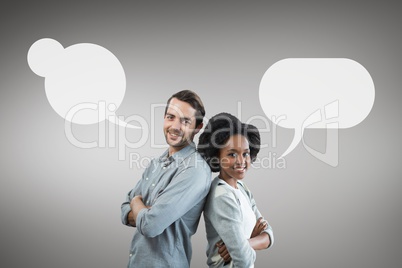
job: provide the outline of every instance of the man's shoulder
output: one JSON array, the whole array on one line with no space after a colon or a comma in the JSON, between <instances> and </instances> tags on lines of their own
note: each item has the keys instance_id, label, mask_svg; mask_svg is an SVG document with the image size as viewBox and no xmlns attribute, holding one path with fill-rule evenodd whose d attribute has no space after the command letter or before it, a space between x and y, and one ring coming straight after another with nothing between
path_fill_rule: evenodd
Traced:
<instances>
[{"instance_id":1,"label":"man's shoulder","mask_svg":"<svg viewBox=\"0 0 402 268\"><path fill-rule=\"evenodd\" d=\"M198 169L204 169L209 172L210 172L210 169L208 165L204 159L199 153L198 151L194 151L184 159L180 163L186 167L194 167Z\"/></svg>"}]
</instances>

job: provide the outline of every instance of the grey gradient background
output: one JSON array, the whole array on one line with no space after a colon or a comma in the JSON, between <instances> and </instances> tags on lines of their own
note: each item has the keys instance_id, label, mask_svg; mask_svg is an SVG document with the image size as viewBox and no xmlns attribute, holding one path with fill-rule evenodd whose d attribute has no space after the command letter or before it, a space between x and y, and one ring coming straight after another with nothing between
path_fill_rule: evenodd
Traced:
<instances>
[{"instance_id":1,"label":"grey gradient background","mask_svg":"<svg viewBox=\"0 0 402 268\"><path fill-rule=\"evenodd\" d=\"M374 106L366 120L353 128L339 130L339 166L334 168L313 157L300 145L286 157L286 169L270 168L250 170L245 180L253 192L261 211L274 227L276 243L272 249L258 252L256 267L402 267L402 236L401 185L401 70L402 54L400 5L395 1L252 1L245 3L230 1L191 2L153 1L109 1L84 1L77 3L70 1L19 1L2 4L0 20L1 47L0 98L1 133L0 192L0 265L6 267L126 267L129 245L134 230L120 224L120 203L142 174L143 168L130 167L128 159L119 162L117 148L80 149L69 143L64 132L64 120L53 111L46 98L43 79L31 71L26 60L28 49L36 40L47 37L57 40L65 47L79 43L95 43L112 51L122 63L127 76L127 92L117 114L128 116L136 113L149 120L151 103L163 103L173 92L188 88L197 91L205 103L208 117L224 110L237 115L237 103L241 102L243 120L255 115L264 115L258 100L259 81L267 68L280 59L292 57L348 57L360 63L370 72L377 90ZM194 237L192 267L205 267L205 228L202 220L198 232ZM269 152L283 153L293 138L293 130L278 128L277 146L264 149L260 156L267 156ZM98 134L98 126L74 126L74 132L81 140L94 141ZM309 129L305 135L308 142L317 148L324 147L326 131ZM164 149L151 148L150 141L138 149L127 149L127 154L134 152L146 157L158 156ZM155 121L157 143L164 143L159 119ZM138 131L129 130L126 135L133 140L140 135ZM265 133L262 140L272 145L272 133Z\"/></svg>"}]
</instances>

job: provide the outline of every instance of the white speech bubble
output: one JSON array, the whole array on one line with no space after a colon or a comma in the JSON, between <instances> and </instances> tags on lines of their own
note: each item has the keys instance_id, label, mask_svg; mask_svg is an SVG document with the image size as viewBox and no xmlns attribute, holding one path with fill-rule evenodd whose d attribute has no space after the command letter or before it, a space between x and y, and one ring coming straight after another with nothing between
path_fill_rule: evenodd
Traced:
<instances>
[{"instance_id":1,"label":"white speech bubble","mask_svg":"<svg viewBox=\"0 0 402 268\"><path fill-rule=\"evenodd\" d=\"M125 94L126 86L126 79L124 70L118 59L108 50L96 44L82 43L73 45L64 49L62 45L55 40L48 38L37 40L30 48L27 57L28 63L33 72L40 76L45 77L45 87L46 95L51 106L61 117L70 122L78 124L92 124L101 122L113 117L118 119L113 122L125 127L140 128L128 124L117 117L114 112L121 104ZM104 112L100 112L100 103L105 104L108 109Z\"/></svg>"},{"instance_id":2,"label":"white speech bubble","mask_svg":"<svg viewBox=\"0 0 402 268\"><path fill-rule=\"evenodd\" d=\"M363 121L371 111L374 102L375 94L374 83L368 71L360 64L353 60L344 58L291 58L278 61L269 68L262 77L259 90L259 97L261 106L265 114L278 125L285 128L295 129L295 134L292 143L281 157L283 157L292 151L303 138L303 132L305 128L330 128L335 129L352 127ZM274 118L283 118L276 122Z\"/></svg>"}]
</instances>

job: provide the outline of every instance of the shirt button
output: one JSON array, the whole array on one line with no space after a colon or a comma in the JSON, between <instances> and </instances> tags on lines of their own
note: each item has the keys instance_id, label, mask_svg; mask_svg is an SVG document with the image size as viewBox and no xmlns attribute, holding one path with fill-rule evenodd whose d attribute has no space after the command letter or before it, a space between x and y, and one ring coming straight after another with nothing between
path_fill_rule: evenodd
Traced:
<instances>
[{"instance_id":1,"label":"shirt button","mask_svg":"<svg viewBox=\"0 0 402 268\"><path fill-rule=\"evenodd\" d=\"M147 176L146 180L150 179L148 178Z\"/></svg>"},{"instance_id":2,"label":"shirt button","mask_svg":"<svg viewBox=\"0 0 402 268\"><path fill-rule=\"evenodd\" d=\"M152 186L154 187L155 185L153 182Z\"/></svg>"},{"instance_id":3,"label":"shirt button","mask_svg":"<svg viewBox=\"0 0 402 268\"><path fill-rule=\"evenodd\" d=\"M131 258L133 254L131 253L129 255Z\"/></svg>"}]
</instances>

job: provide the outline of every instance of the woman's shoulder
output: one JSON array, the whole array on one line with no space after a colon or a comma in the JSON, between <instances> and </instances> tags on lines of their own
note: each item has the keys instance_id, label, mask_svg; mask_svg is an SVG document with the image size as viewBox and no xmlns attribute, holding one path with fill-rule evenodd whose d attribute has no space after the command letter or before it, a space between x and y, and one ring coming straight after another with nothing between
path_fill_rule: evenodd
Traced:
<instances>
[{"instance_id":1,"label":"woman's shoulder","mask_svg":"<svg viewBox=\"0 0 402 268\"><path fill-rule=\"evenodd\" d=\"M233 195L234 197L234 189L230 186L224 181L219 178L220 177L215 177L212 182L208 198L211 199L222 198L226 196L232 197Z\"/></svg>"},{"instance_id":2,"label":"woman's shoulder","mask_svg":"<svg viewBox=\"0 0 402 268\"><path fill-rule=\"evenodd\" d=\"M212 182L211 187L206 203L204 207L204 212L207 218L211 217L220 211L221 212L228 213L235 216L236 211L240 211L239 203L233 188L223 181L216 177Z\"/></svg>"},{"instance_id":3,"label":"woman's shoulder","mask_svg":"<svg viewBox=\"0 0 402 268\"><path fill-rule=\"evenodd\" d=\"M250 190L244 182L240 181L238 181L239 189L241 189L251 200L253 197L253 196Z\"/></svg>"}]
</instances>

